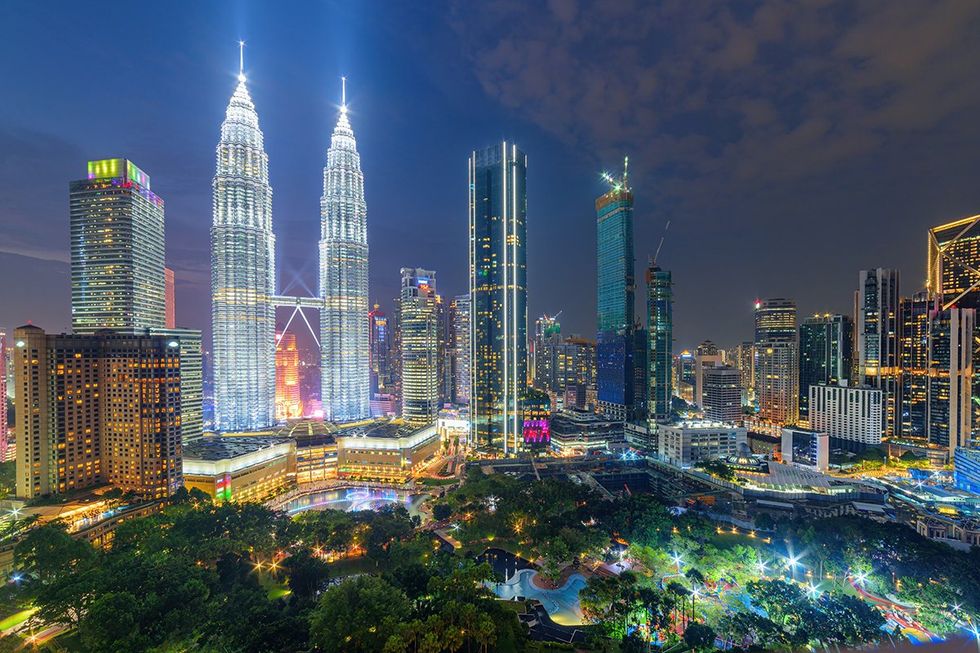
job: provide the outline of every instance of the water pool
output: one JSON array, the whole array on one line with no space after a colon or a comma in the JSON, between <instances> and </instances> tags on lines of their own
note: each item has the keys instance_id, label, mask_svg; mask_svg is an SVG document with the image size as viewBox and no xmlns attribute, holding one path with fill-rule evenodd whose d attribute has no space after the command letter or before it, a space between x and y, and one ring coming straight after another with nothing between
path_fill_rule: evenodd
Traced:
<instances>
[{"instance_id":1,"label":"water pool","mask_svg":"<svg viewBox=\"0 0 980 653\"><path fill-rule=\"evenodd\" d=\"M402 505L413 515L420 515L420 506L428 498L428 494L414 494L400 490L364 488L343 488L339 489L326 490L299 497L288 502L285 506L286 513L293 515L309 510L324 510L329 509L347 511L374 510L391 505Z\"/></svg>"},{"instance_id":2,"label":"water pool","mask_svg":"<svg viewBox=\"0 0 980 653\"><path fill-rule=\"evenodd\" d=\"M571 626L582 625L584 620L578 593L586 586L586 579L579 573L572 574L561 587L554 589L543 589L536 586L531 580L538 572L531 569L520 569L505 582L488 584L499 598L509 600L519 596L540 601L542 605L554 622L561 625Z\"/></svg>"}]
</instances>

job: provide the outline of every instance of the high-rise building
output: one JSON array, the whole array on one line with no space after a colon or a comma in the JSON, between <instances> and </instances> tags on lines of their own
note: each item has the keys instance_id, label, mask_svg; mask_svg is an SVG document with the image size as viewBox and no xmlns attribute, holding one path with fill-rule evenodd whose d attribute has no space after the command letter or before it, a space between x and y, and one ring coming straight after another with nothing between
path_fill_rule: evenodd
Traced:
<instances>
[{"instance_id":1,"label":"high-rise building","mask_svg":"<svg viewBox=\"0 0 980 653\"><path fill-rule=\"evenodd\" d=\"M957 447L966 446L971 438L972 418L972 394L974 337L976 322L976 309L964 308L951 308L944 311L936 310L931 316L929 334L929 372L927 378L927 436L930 442L949 449L951 458Z\"/></svg>"},{"instance_id":2,"label":"high-rise building","mask_svg":"<svg viewBox=\"0 0 980 653\"><path fill-rule=\"evenodd\" d=\"M101 329L127 329L160 328L165 327L164 216L164 201L150 190L150 178L130 160L117 158L88 162L88 178L70 182L70 232L71 254L72 326L76 333L92 333Z\"/></svg>"},{"instance_id":3,"label":"high-rise building","mask_svg":"<svg viewBox=\"0 0 980 653\"><path fill-rule=\"evenodd\" d=\"M434 422L438 415L439 403L438 364L438 310L435 272L418 268L401 268L400 316L399 323L401 331L401 359L402 417L411 424L419 426Z\"/></svg>"},{"instance_id":4,"label":"high-rise building","mask_svg":"<svg viewBox=\"0 0 980 653\"><path fill-rule=\"evenodd\" d=\"M703 385L702 406L705 418L732 424L741 424L743 420L741 402L742 389L740 372L736 368L726 365L720 365L704 369L703 375Z\"/></svg>"},{"instance_id":5,"label":"high-rise building","mask_svg":"<svg viewBox=\"0 0 980 653\"><path fill-rule=\"evenodd\" d=\"M877 268L860 271L857 303L856 330L857 334L856 349L858 361L858 374L857 383L881 389L883 394L883 429L886 436L895 435L898 415L898 394L900 377L899 332L899 274L897 270Z\"/></svg>"},{"instance_id":6,"label":"high-rise building","mask_svg":"<svg viewBox=\"0 0 980 653\"><path fill-rule=\"evenodd\" d=\"M853 325L850 317L840 314L823 314L805 318L799 329L799 420L808 421L809 387L815 384L836 385L841 381L849 381L852 362L852 343Z\"/></svg>"},{"instance_id":7,"label":"high-rise building","mask_svg":"<svg viewBox=\"0 0 980 653\"><path fill-rule=\"evenodd\" d=\"M788 299L779 298L757 301L755 307L755 343L754 352L755 394L759 404L759 419L777 425L795 424L798 419L799 402L798 397L799 368L795 302Z\"/></svg>"},{"instance_id":8,"label":"high-rise building","mask_svg":"<svg viewBox=\"0 0 980 653\"><path fill-rule=\"evenodd\" d=\"M935 303L925 291L909 297L900 298L900 322L899 356L901 372L901 388L899 410L897 421L898 434L906 438L919 438L923 439L927 438L928 387L930 348L930 315Z\"/></svg>"},{"instance_id":9,"label":"high-rise building","mask_svg":"<svg viewBox=\"0 0 980 653\"><path fill-rule=\"evenodd\" d=\"M704 408L703 400L704 392L704 376L707 369L723 365L723 357L722 353L712 341L708 340L698 345L695 351L695 385L694 394L695 404L700 408Z\"/></svg>"},{"instance_id":10,"label":"high-rise building","mask_svg":"<svg viewBox=\"0 0 980 653\"><path fill-rule=\"evenodd\" d=\"M841 447L852 450L880 444L882 439L883 392L879 389L866 387L854 387L823 385L810 386L809 406L811 430L829 434L833 447Z\"/></svg>"},{"instance_id":11,"label":"high-rise building","mask_svg":"<svg viewBox=\"0 0 980 653\"><path fill-rule=\"evenodd\" d=\"M731 363L735 368L739 370L744 388L747 392L747 395L752 393L754 380L754 344L751 342L741 342L729 351L731 352Z\"/></svg>"},{"instance_id":12,"label":"high-rise building","mask_svg":"<svg viewBox=\"0 0 980 653\"><path fill-rule=\"evenodd\" d=\"M15 373L17 388L17 495L26 498L61 493L106 484L150 498L168 497L181 486L181 445L182 427L180 362L182 345L178 336L111 332L88 335L49 335L34 325L15 329Z\"/></svg>"},{"instance_id":13,"label":"high-rise building","mask_svg":"<svg viewBox=\"0 0 980 653\"><path fill-rule=\"evenodd\" d=\"M694 404L695 370L695 357L693 353L688 350L683 350L675 359L675 383L674 381L675 394L689 404Z\"/></svg>"},{"instance_id":14,"label":"high-rise building","mask_svg":"<svg viewBox=\"0 0 980 653\"><path fill-rule=\"evenodd\" d=\"M370 416L370 380L368 306L368 253L366 207L364 196L364 181L354 135L348 117L344 90L338 121L334 129L323 173L323 194L321 198L320 283L320 294L326 303L321 312L320 326L322 402L326 419L339 422L359 420Z\"/></svg>"},{"instance_id":15,"label":"high-rise building","mask_svg":"<svg viewBox=\"0 0 980 653\"><path fill-rule=\"evenodd\" d=\"M633 197L625 170L621 180L612 180L612 188L595 201L597 222L597 385L599 410L616 419L632 420L636 413L635 334L634 300L635 290L633 226Z\"/></svg>"},{"instance_id":16,"label":"high-rise building","mask_svg":"<svg viewBox=\"0 0 980 653\"><path fill-rule=\"evenodd\" d=\"M672 372L673 357L672 352L673 339L672 322L672 279L670 270L663 270L652 261L646 272L647 296L647 320L648 346L647 365L648 373L647 412L649 420L653 422L668 422L671 418L671 404L673 395Z\"/></svg>"},{"instance_id":17,"label":"high-rise building","mask_svg":"<svg viewBox=\"0 0 980 653\"><path fill-rule=\"evenodd\" d=\"M468 294L456 296L450 304L450 325L452 337L453 385L453 391L452 402L458 405L468 405L470 400L470 299Z\"/></svg>"},{"instance_id":18,"label":"high-rise building","mask_svg":"<svg viewBox=\"0 0 980 653\"><path fill-rule=\"evenodd\" d=\"M370 385L372 397L379 394L389 393L390 377L389 359L390 353L390 337L388 319L377 303L369 313L369 325Z\"/></svg>"},{"instance_id":19,"label":"high-rise building","mask_svg":"<svg viewBox=\"0 0 980 653\"><path fill-rule=\"evenodd\" d=\"M505 142L472 153L469 159L469 280L471 303L471 441L510 453L516 453L522 444L522 419L520 399L526 389L527 373L526 196L527 156L513 144Z\"/></svg>"},{"instance_id":20,"label":"high-rise building","mask_svg":"<svg viewBox=\"0 0 980 653\"><path fill-rule=\"evenodd\" d=\"M299 373L299 353L295 334L291 331L284 331L277 329L276 364L276 417L279 422L299 418L303 416L302 404L300 396Z\"/></svg>"},{"instance_id":21,"label":"high-rise building","mask_svg":"<svg viewBox=\"0 0 980 653\"><path fill-rule=\"evenodd\" d=\"M165 267L165 328L170 329L176 328L175 284L175 275L174 270Z\"/></svg>"},{"instance_id":22,"label":"high-rise building","mask_svg":"<svg viewBox=\"0 0 980 653\"><path fill-rule=\"evenodd\" d=\"M180 391L181 441L185 443L203 436L204 428L203 402L204 386L202 336L201 330L175 328L173 329L153 329L137 332L138 335L148 334L149 336L166 338L169 346L178 348L180 356L179 365Z\"/></svg>"},{"instance_id":23,"label":"high-rise building","mask_svg":"<svg viewBox=\"0 0 980 653\"><path fill-rule=\"evenodd\" d=\"M272 299L275 292L275 239L272 226L272 189L269 183L268 160L256 111L246 85L245 74L240 71L238 84L228 105L216 151L216 172L213 181L213 221L211 231L212 341L215 428L220 431L245 431L265 428L275 423L275 309Z\"/></svg>"},{"instance_id":24,"label":"high-rise building","mask_svg":"<svg viewBox=\"0 0 980 653\"><path fill-rule=\"evenodd\" d=\"M535 388L548 392L556 392L557 384L556 365L557 345L561 344L561 326L555 316L543 315L536 320L535 324L534 339L532 343L532 384Z\"/></svg>"}]
</instances>

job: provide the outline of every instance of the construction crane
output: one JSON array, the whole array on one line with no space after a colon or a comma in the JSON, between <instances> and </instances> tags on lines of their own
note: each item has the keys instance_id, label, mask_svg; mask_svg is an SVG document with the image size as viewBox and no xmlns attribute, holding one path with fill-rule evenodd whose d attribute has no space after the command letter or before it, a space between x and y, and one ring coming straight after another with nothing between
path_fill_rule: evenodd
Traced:
<instances>
[{"instance_id":1,"label":"construction crane","mask_svg":"<svg viewBox=\"0 0 980 653\"><path fill-rule=\"evenodd\" d=\"M628 183L628 156L624 156L624 167L622 177L618 179L614 177L609 173L604 171L600 175L603 180L610 185L612 191L618 191L624 190L629 193L630 189Z\"/></svg>"}]
</instances>

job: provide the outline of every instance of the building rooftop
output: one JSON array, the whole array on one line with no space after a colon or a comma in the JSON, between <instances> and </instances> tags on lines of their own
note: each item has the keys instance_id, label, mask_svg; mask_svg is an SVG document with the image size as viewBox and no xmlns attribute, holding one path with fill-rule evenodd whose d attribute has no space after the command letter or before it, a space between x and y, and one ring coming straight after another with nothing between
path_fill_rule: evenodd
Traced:
<instances>
[{"instance_id":1,"label":"building rooftop","mask_svg":"<svg viewBox=\"0 0 980 653\"><path fill-rule=\"evenodd\" d=\"M278 445L291 443L290 439L272 436L209 436L198 439L183 446L183 461L191 460L212 461L226 460L248 455L258 451Z\"/></svg>"},{"instance_id":2,"label":"building rooftop","mask_svg":"<svg viewBox=\"0 0 980 653\"><path fill-rule=\"evenodd\" d=\"M403 438L429 427L427 426L418 426L409 424L400 419L390 419L380 418L338 427L335 437L363 437L391 439Z\"/></svg>"},{"instance_id":3,"label":"building rooftop","mask_svg":"<svg viewBox=\"0 0 980 653\"><path fill-rule=\"evenodd\" d=\"M681 420L669 425L665 425L665 428L695 429L704 430L731 429L740 428L730 423L715 420L703 419L689 419L687 420Z\"/></svg>"}]
</instances>

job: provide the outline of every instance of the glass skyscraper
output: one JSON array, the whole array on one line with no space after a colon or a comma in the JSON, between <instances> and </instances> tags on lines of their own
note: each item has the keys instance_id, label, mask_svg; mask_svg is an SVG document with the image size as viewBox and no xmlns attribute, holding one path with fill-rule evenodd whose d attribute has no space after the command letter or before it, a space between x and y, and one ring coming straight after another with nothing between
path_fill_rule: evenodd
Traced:
<instances>
[{"instance_id":1,"label":"glass skyscraper","mask_svg":"<svg viewBox=\"0 0 980 653\"><path fill-rule=\"evenodd\" d=\"M275 290L275 237L272 230L272 190L269 184L268 161L256 111L248 92L244 74L240 73L239 82L227 108L216 153L216 172L213 182L213 223L211 232L212 322L215 428L220 431L241 431L265 428L275 423L275 309L272 300Z\"/></svg>"},{"instance_id":2,"label":"glass skyscraper","mask_svg":"<svg viewBox=\"0 0 980 653\"><path fill-rule=\"evenodd\" d=\"M776 298L757 301L755 307L755 345L754 358L755 392L759 405L759 418L772 424L791 425L797 423L799 407L799 374L798 339L795 302L788 299Z\"/></svg>"},{"instance_id":3,"label":"glass skyscraper","mask_svg":"<svg viewBox=\"0 0 980 653\"><path fill-rule=\"evenodd\" d=\"M654 422L665 422L671 419L672 383L672 284L671 271L661 269L652 262L646 273L647 292L648 334L648 419Z\"/></svg>"},{"instance_id":4,"label":"glass skyscraper","mask_svg":"<svg viewBox=\"0 0 980 653\"><path fill-rule=\"evenodd\" d=\"M70 182L70 212L72 327L76 333L92 333L101 329L127 329L162 328L166 325L165 287L164 201L150 190L150 178L130 160L118 158L88 162L88 178Z\"/></svg>"},{"instance_id":5,"label":"glass skyscraper","mask_svg":"<svg viewBox=\"0 0 980 653\"><path fill-rule=\"evenodd\" d=\"M852 349L853 323L849 316L838 314L824 314L805 318L799 329L799 419L808 421L809 411L809 390L811 385L835 385L850 378L852 362Z\"/></svg>"},{"instance_id":6,"label":"glass skyscraper","mask_svg":"<svg viewBox=\"0 0 980 653\"><path fill-rule=\"evenodd\" d=\"M526 192L527 156L513 144L505 142L472 152L468 162L469 281L471 304L470 330L471 396L470 401L471 441L509 453L516 453L523 442L521 400L527 386Z\"/></svg>"},{"instance_id":7,"label":"glass skyscraper","mask_svg":"<svg viewBox=\"0 0 980 653\"><path fill-rule=\"evenodd\" d=\"M633 228L633 196L624 173L624 178L595 202L597 221L597 395L599 410L617 419L630 420L635 416L636 403L634 359L635 341L634 295L635 291Z\"/></svg>"},{"instance_id":8,"label":"glass skyscraper","mask_svg":"<svg viewBox=\"0 0 980 653\"><path fill-rule=\"evenodd\" d=\"M900 370L899 337L899 271L892 269L878 268L860 271L856 322L858 367L857 382L883 390L883 433L887 436L896 435L898 418L898 397Z\"/></svg>"},{"instance_id":9,"label":"glass skyscraper","mask_svg":"<svg viewBox=\"0 0 980 653\"><path fill-rule=\"evenodd\" d=\"M327 160L323 172L323 194L320 201L321 237L319 244L319 292L325 303L320 315L321 377L321 395L325 419L339 422L354 421L369 417L371 392L369 343L368 250L364 179L360 166L360 160L344 97L327 152Z\"/></svg>"}]
</instances>

